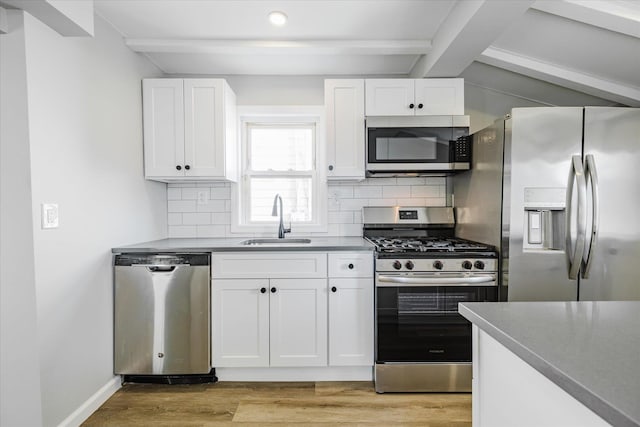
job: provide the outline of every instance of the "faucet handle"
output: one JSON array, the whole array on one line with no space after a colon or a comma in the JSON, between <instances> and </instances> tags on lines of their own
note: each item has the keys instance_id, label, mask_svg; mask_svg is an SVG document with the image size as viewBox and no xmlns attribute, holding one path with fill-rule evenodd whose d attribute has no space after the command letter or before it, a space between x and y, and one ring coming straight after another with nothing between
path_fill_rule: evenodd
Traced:
<instances>
[{"instance_id":1,"label":"faucet handle","mask_svg":"<svg viewBox=\"0 0 640 427\"><path fill-rule=\"evenodd\" d=\"M291 233L291 223L290 221L289 226L288 228L284 228L284 233Z\"/></svg>"}]
</instances>

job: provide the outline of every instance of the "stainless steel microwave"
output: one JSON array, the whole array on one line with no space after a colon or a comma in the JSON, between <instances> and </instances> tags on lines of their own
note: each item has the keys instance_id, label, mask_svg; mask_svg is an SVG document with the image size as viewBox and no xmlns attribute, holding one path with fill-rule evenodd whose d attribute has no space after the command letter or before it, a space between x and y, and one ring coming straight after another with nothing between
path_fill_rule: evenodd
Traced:
<instances>
[{"instance_id":1,"label":"stainless steel microwave","mask_svg":"<svg viewBox=\"0 0 640 427\"><path fill-rule=\"evenodd\" d=\"M411 117L366 117L366 166L367 176L374 177L388 176L448 174L470 169L471 161L471 143L469 137L469 116L415 116Z\"/></svg>"}]
</instances>

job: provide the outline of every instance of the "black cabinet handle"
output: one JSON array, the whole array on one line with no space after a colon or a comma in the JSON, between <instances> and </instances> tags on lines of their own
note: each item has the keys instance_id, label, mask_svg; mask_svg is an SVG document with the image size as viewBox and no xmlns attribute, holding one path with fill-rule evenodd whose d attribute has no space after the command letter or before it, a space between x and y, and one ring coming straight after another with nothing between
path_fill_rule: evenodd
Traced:
<instances>
[{"instance_id":1,"label":"black cabinet handle","mask_svg":"<svg viewBox=\"0 0 640 427\"><path fill-rule=\"evenodd\" d=\"M181 170L183 168L179 165L177 165L176 168L177 170Z\"/></svg>"},{"instance_id":2,"label":"black cabinet handle","mask_svg":"<svg viewBox=\"0 0 640 427\"><path fill-rule=\"evenodd\" d=\"M414 108L414 104L412 102L410 105L409 103L409 108L412 109Z\"/></svg>"},{"instance_id":3,"label":"black cabinet handle","mask_svg":"<svg viewBox=\"0 0 640 427\"><path fill-rule=\"evenodd\" d=\"M260 292L264 294L265 292L266 294L266 289L267 288L263 287L260 289Z\"/></svg>"},{"instance_id":4,"label":"black cabinet handle","mask_svg":"<svg viewBox=\"0 0 640 427\"><path fill-rule=\"evenodd\" d=\"M348 268L351 269L355 268L354 267L354 264L350 263L349 265L348 263Z\"/></svg>"},{"instance_id":5,"label":"black cabinet handle","mask_svg":"<svg viewBox=\"0 0 640 427\"><path fill-rule=\"evenodd\" d=\"M271 293L276 293L277 289L274 287L273 287L270 289Z\"/></svg>"},{"instance_id":6,"label":"black cabinet handle","mask_svg":"<svg viewBox=\"0 0 640 427\"><path fill-rule=\"evenodd\" d=\"M332 288L331 286L331 291L335 293L336 291L337 293L337 289L334 285Z\"/></svg>"},{"instance_id":7,"label":"black cabinet handle","mask_svg":"<svg viewBox=\"0 0 640 427\"><path fill-rule=\"evenodd\" d=\"M331 172L334 168L334 166L333 165L329 165L328 168Z\"/></svg>"},{"instance_id":8,"label":"black cabinet handle","mask_svg":"<svg viewBox=\"0 0 640 427\"><path fill-rule=\"evenodd\" d=\"M190 165L185 165L185 169L188 170L190 170Z\"/></svg>"},{"instance_id":9,"label":"black cabinet handle","mask_svg":"<svg viewBox=\"0 0 640 427\"><path fill-rule=\"evenodd\" d=\"M418 104L418 108L421 109L423 108L423 104L419 103L421 104Z\"/></svg>"}]
</instances>

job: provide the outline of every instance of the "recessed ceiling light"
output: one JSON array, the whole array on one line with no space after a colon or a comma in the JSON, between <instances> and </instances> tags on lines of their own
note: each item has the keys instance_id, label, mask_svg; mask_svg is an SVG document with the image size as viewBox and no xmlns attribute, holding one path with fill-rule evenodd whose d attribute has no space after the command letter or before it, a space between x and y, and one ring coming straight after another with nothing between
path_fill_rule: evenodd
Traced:
<instances>
[{"instance_id":1,"label":"recessed ceiling light","mask_svg":"<svg viewBox=\"0 0 640 427\"><path fill-rule=\"evenodd\" d=\"M284 26L287 21L287 16L285 13L278 11L274 11L268 14L269 18L269 19L272 24L276 26Z\"/></svg>"}]
</instances>

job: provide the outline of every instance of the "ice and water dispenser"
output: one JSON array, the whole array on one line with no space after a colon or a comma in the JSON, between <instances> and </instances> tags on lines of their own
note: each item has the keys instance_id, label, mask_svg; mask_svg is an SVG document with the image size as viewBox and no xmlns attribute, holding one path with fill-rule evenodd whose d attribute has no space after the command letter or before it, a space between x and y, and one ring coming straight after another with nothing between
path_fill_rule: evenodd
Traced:
<instances>
[{"instance_id":1,"label":"ice and water dispenser","mask_svg":"<svg viewBox=\"0 0 640 427\"><path fill-rule=\"evenodd\" d=\"M523 250L564 250L565 246L566 212L566 188L536 188L530 187L524 189L524 217Z\"/></svg>"}]
</instances>

